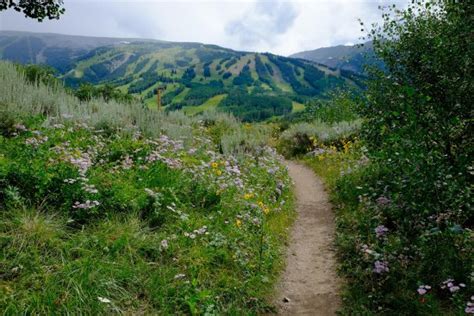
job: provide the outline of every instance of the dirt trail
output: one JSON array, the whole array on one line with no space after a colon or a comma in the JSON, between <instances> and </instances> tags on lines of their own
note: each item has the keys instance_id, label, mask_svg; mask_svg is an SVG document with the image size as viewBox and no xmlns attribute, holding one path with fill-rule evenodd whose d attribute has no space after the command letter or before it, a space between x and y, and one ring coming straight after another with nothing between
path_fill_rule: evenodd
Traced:
<instances>
[{"instance_id":1,"label":"dirt trail","mask_svg":"<svg viewBox=\"0 0 474 316\"><path fill-rule=\"evenodd\" d=\"M334 235L334 218L328 198L322 183L309 168L294 162L288 162L289 173L295 183L296 202L298 216L294 224L291 235L290 243L287 254L287 265L277 290L275 301L279 315L311 315L318 316L335 315L340 305L338 294L339 282L335 271L336 261L333 247Z\"/></svg>"}]
</instances>

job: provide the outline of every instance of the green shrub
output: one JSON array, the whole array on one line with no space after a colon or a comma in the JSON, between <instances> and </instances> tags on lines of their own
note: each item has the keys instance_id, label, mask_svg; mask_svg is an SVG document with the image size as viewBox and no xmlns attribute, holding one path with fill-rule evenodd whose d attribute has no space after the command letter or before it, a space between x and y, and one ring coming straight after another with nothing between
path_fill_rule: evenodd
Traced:
<instances>
[{"instance_id":1,"label":"green shrub","mask_svg":"<svg viewBox=\"0 0 474 316\"><path fill-rule=\"evenodd\" d=\"M473 288L474 243L472 237L472 129L472 72L465 66L472 64L473 47L467 40L472 29L472 6L463 2L439 1L435 2L415 1L407 10L399 10L391 6L384 13L384 24L370 32L376 54L385 63L385 69L371 69L365 101L360 108L363 123L360 134L369 160L369 165L350 160L343 162L334 157L323 160L313 159L312 163L321 176L328 177L327 172L338 168L325 168L333 163L341 168L330 177L334 200L339 207L337 217L337 240L342 271L347 280L343 313L370 315L460 315L468 312Z\"/></svg>"},{"instance_id":2,"label":"green shrub","mask_svg":"<svg viewBox=\"0 0 474 316\"><path fill-rule=\"evenodd\" d=\"M292 157L308 153L316 148L321 147L321 145L327 146L332 145L339 147L342 145L341 141L349 140L353 138L357 135L361 122L359 121L345 122L341 122L333 124L329 124L321 121L315 121L312 123L299 123L292 125L282 133L279 139L278 146L279 151L284 155L288 157Z\"/></svg>"}]
</instances>

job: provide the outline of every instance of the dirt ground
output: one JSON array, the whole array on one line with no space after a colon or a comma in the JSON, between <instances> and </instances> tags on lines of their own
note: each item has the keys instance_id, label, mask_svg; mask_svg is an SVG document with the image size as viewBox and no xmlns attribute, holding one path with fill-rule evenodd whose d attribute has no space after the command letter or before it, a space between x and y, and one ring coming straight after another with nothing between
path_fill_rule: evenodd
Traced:
<instances>
[{"instance_id":1,"label":"dirt ground","mask_svg":"<svg viewBox=\"0 0 474 316\"><path fill-rule=\"evenodd\" d=\"M287 265L277 289L275 300L279 315L311 315L318 316L335 315L340 305L340 300L338 296L340 282L336 274L336 263L334 247L334 236L335 232L334 217L327 195L321 182L308 167L295 162L288 162L289 173L295 184L295 190L297 201L297 218L292 229L290 242L287 253Z\"/></svg>"}]
</instances>

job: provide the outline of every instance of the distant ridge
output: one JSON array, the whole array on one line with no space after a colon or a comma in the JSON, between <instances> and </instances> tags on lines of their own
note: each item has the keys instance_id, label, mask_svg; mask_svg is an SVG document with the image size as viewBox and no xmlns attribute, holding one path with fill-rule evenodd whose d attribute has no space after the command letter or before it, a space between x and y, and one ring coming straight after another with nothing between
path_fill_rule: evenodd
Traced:
<instances>
[{"instance_id":1,"label":"distant ridge","mask_svg":"<svg viewBox=\"0 0 474 316\"><path fill-rule=\"evenodd\" d=\"M322 64L334 69L341 69L351 71L357 73L364 73L364 64L372 64L376 62L375 56L373 52L373 46L371 42L367 42L360 45L341 45L330 47L325 47L293 54L289 57L296 58L300 58Z\"/></svg>"}]
</instances>

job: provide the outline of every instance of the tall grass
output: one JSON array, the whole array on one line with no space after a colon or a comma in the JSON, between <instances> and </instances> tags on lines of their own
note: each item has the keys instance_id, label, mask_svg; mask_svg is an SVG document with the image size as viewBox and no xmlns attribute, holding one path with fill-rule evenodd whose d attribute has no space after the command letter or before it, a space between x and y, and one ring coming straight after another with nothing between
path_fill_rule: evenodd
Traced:
<instances>
[{"instance_id":1,"label":"tall grass","mask_svg":"<svg viewBox=\"0 0 474 316\"><path fill-rule=\"evenodd\" d=\"M13 123L32 116L41 116L45 119L44 126L51 126L55 124L74 123L86 124L93 128L111 133L131 134L138 131L149 137L155 137L164 134L174 139L184 140L185 144L190 143L195 134L193 130L198 126L210 127L214 142L224 148L226 153L237 153L253 151L257 147L264 146L269 137L263 135L263 130L256 131L256 137L250 137L249 132L244 130L242 124L231 114L210 110L193 117L189 117L180 111L168 112L169 113L152 110L140 103L119 103L113 100L107 101L97 98L86 101L81 101L58 85L47 85L40 81L33 84L26 77L24 73L18 71L14 64L0 61L0 107L1 119L3 128L8 128L8 122Z\"/></svg>"},{"instance_id":2,"label":"tall grass","mask_svg":"<svg viewBox=\"0 0 474 316\"><path fill-rule=\"evenodd\" d=\"M149 136L158 136L164 132L172 137L186 138L192 136L190 128L196 121L179 112L165 113L151 110L138 103L124 104L111 101L106 102L102 99L93 99L89 101L81 101L60 87L46 85L40 81L34 84L28 82L23 74L17 70L13 64L5 62L0 62L0 110L4 116L14 116L18 118L39 115L46 117L46 124L71 122L86 123L91 126L100 129L105 128L123 132L129 132L137 129Z\"/></svg>"}]
</instances>

